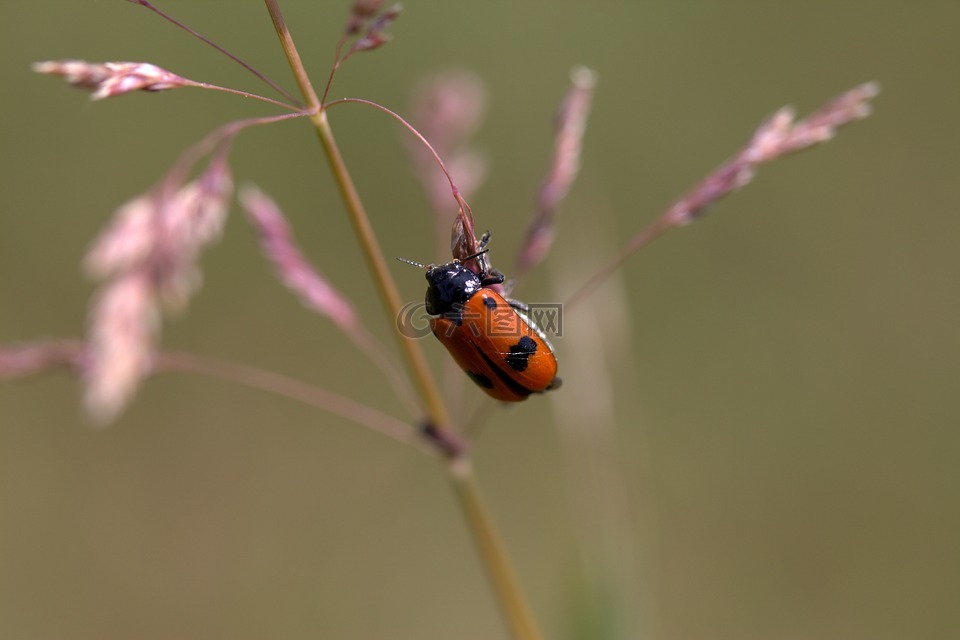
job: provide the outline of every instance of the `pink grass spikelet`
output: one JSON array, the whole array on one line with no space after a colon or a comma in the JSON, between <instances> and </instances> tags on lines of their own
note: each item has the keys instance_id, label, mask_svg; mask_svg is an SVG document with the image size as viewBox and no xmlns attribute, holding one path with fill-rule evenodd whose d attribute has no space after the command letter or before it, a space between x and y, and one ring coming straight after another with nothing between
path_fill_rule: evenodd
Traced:
<instances>
[{"instance_id":1,"label":"pink grass spikelet","mask_svg":"<svg viewBox=\"0 0 960 640\"><path fill-rule=\"evenodd\" d=\"M85 403L90 414L100 423L110 422L123 410L148 372L159 332L160 306L172 311L181 311L200 284L200 272L197 263L202 250L219 236L232 194L232 177L222 156L216 156L198 179L172 191L163 183L151 193L139 196L120 207L107 227L92 245L85 258L85 268L92 278L106 281L96 295L90 315L88 335L89 357L84 373Z\"/></svg>"},{"instance_id":2,"label":"pink grass spikelet","mask_svg":"<svg viewBox=\"0 0 960 640\"><path fill-rule=\"evenodd\" d=\"M386 31L401 13L403 6L399 3L395 4L377 15L384 0L358 0L352 4L350 14L344 28L344 34L338 47L338 52L345 43L365 30L362 36L356 39L343 57L338 59L337 66L357 52L374 50L389 42L391 37Z\"/></svg>"},{"instance_id":3,"label":"pink grass spikelet","mask_svg":"<svg viewBox=\"0 0 960 640\"><path fill-rule=\"evenodd\" d=\"M572 86L562 102L557 115L555 130L554 148L549 171L541 186L537 201L537 212L528 228L526 237L519 254L517 267L518 277L540 263L546 256L553 242L555 217L559 206L567 194L579 171L582 143L596 82L596 73L585 67L577 67L571 73Z\"/></svg>"},{"instance_id":4,"label":"pink grass spikelet","mask_svg":"<svg viewBox=\"0 0 960 640\"><path fill-rule=\"evenodd\" d=\"M745 161L751 164L757 164L771 160L781 153L784 142L794 125L795 117L795 111L790 107L783 107L770 117L756 130L743 153Z\"/></svg>"},{"instance_id":5,"label":"pink grass spikelet","mask_svg":"<svg viewBox=\"0 0 960 640\"><path fill-rule=\"evenodd\" d=\"M271 198L255 187L247 187L241 191L240 201L256 231L263 251L275 268L281 281L298 296L306 307L331 319L336 325L349 334L353 333L358 325L355 311L352 305L343 295L330 285L304 257L294 241L290 228L278 206Z\"/></svg>"},{"instance_id":6,"label":"pink grass spikelet","mask_svg":"<svg viewBox=\"0 0 960 640\"><path fill-rule=\"evenodd\" d=\"M328 282L305 258L294 240L292 232L282 212L271 198L255 187L249 185L240 192L240 201L259 238L262 251L273 265L278 277L300 300L305 307L329 319L363 352L379 367L398 395L414 412L418 409L412 388L401 370L372 335L364 327L351 302Z\"/></svg>"},{"instance_id":7,"label":"pink grass spikelet","mask_svg":"<svg viewBox=\"0 0 960 640\"><path fill-rule=\"evenodd\" d=\"M185 244L195 251L199 251L209 244L219 239L229 210L229 203L233 193L233 179L228 166L222 157L217 157L212 161L207 169L193 185L195 189L190 213L184 219L183 235Z\"/></svg>"},{"instance_id":8,"label":"pink grass spikelet","mask_svg":"<svg viewBox=\"0 0 960 640\"><path fill-rule=\"evenodd\" d=\"M596 73L585 67L577 67L571 73L572 86L562 102L557 117L554 150L550 170L541 188L538 205L541 210L555 210L567 193L579 170L582 143L596 82Z\"/></svg>"},{"instance_id":9,"label":"pink grass spikelet","mask_svg":"<svg viewBox=\"0 0 960 640\"><path fill-rule=\"evenodd\" d=\"M690 223L704 213L709 205L744 186L753 179L759 165L822 143L831 140L839 127L866 117L871 113L870 100L880 93L877 83L866 83L840 95L803 120L796 121L793 109L785 106L760 125L744 148L733 158L716 169L673 205L663 218L672 224L684 225Z\"/></svg>"},{"instance_id":10,"label":"pink grass spikelet","mask_svg":"<svg viewBox=\"0 0 960 640\"><path fill-rule=\"evenodd\" d=\"M468 141L476 132L484 118L486 99L483 83L476 75L461 71L451 71L432 76L421 82L414 92L411 109L411 121L429 142L443 160L462 197L469 200L486 179L487 163L484 156L468 145ZM442 171L438 171L432 153L417 140L411 140L406 146L417 176L423 186L431 209L437 218L437 227L446 235L450 212L450 184Z\"/></svg>"},{"instance_id":11,"label":"pink grass spikelet","mask_svg":"<svg viewBox=\"0 0 960 640\"><path fill-rule=\"evenodd\" d=\"M108 424L124 409L149 371L159 324L159 316L153 285L147 272L140 268L113 280L100 291L94 301L90 315L89 352L83 377L85 384L84 401L89 414L100 424Z\"/></svg>"},{"instance_id":12,"label":"pink grass spikelet","mask_svg":"<svg viewBox=\"0 0 960 640\"><path fill-rule=\"evenodd\" d=\"M872 111L872 105L870 101L878 95L880 90L879 83L869 82L858 86L842 94L794 126L789 132L782 154L789 153L829 140L835 135L838 128L869 116Z\"/></svg>"},{"instance_id":13,"label":"pink grass spikelet","mask_svg":"<svg viewBox=\"0 0 960 640\"><path fill-rule=\"evenodd\" d=\"M855 87L835 98L803 120L796 122L794 112L789 106L782 108L762 123L755 131L745 146L732 158L715 169L633 237L619 252L570 296L567 305L572 306L578 303L605 280L634 253L668 230L690 224L703 216L712 204L742 188L754 178L759 165L830 140L840 127L866 117L871 113L871 100L879 94L878 83L870 82Z\"/></svg>"},{"instance_id":14,"label":"pink grass spikelet","mask_svg":"<svg viewBox=\"0 0 960 640\"><path fill-rule=\"evenodd\" d=\"M80 88L93 89L91 100L98 100L140 90L151 92L156 92L194 85L195 83L180 76L149 63L139 62L118 62L92 63L80 60L59 60L33 63L32 69L38 73L64 77L70 85Z\"/></svg>"},{"instance_id":15,"label":"pink grass spikelet","mask_svg":"<svg viewBox=\"0 0 960 640\"><path fill-rule=\"evenodd\" d=\"M165 308L176 311L182 310L199 287L201 279L198 264L200 254L207 245L218 239L228 211L228 203L232 193L232 180L225 163L215 160L201 177L183 187L160 207L157 228L158 235L153 258L153 268L157 276L157 286Z\"/></svg>"},{"instance_id":16,"label":"pink grass spikelet","mask_svg":"<svg viewBox=\"0 0 960 640\"><path fill-rule=\"evenodd\" d=\"M411 120L442 156L466 143L477 131L484 118L486 107L486 92L482 81L476 74L465 71L450 71L433 75L421 81L414 90L411 109ZM430 160L429 155L421 145L415 145L418 155Z\"/></svg>"},{"instance_id":17,"label":"pink grass spikelet","mask_svg":"<svg viewBox=\"0 0 960 640\"><path fill-rule=\"evenodd\" d=\"M94 241L84 259L85 270L91 278L102 279L116 273L131 269L146 259L155 242L155 221L157 209L156 197L149 195L143 195L130 200L116 211L111 222Z\"/></svg>"},{"instance_id":18,"label":"pink grass spikelet","mask_svg":"<svg viewBox=\"0 0 960 640\"><path fill-rule=\"evenodd\" d=\"M352 47L351 52L370 51L379 48L390 41L390 36L380 32L370 32L362 38L358 40Z\"/></svg>"},{"instance_id":19,"label":"pink grass spikelet","mask_svg":"<svg viewBox=\"0 0 960 640\"><path fill-rule=\"evenodd\" d=\"M356 0L351 4L350 13L344 31L346 35L353 35L360 32L371 18L377 13L384 0Z\"/></svg>"},{"instance_id":20,"label":"pink grass spikelet","mask_svg":"<svg viewBox=\"0 0 960 640\"><path fill-rule=\"evenodd\" d=\"M118 209L111 222L95 241L85 257L85 269L94 279L102 279L142 268L148 269L152 274L154 283L165 305L172 309L181 309L198 286L199 278L196 263L203 248L218 238L228 211L228 203L232 193L232 179L225 162L215 158L201 177L165 197L160 191L135 198Z\"/></svg>"},{"instance_id":21,"label":"pink grass spikelet","mask_svg":"<svg viewBox=\"0 0 960 640\"><path fill-rule=\"evenodd\" d=\"M392 6L375 18L372 21L364 36L358 39L351 47L351 52L368 51L376 49L390 41L391 36L385 32L392 24L400 14L402 10L402 5L398 3Z\"/></svg>"}]
</instances>

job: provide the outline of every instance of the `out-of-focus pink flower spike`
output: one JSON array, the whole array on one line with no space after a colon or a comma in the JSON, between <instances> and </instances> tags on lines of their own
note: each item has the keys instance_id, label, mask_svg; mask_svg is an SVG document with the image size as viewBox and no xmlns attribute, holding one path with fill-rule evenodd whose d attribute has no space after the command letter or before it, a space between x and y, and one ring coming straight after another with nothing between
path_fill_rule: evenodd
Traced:
<instances>
[{"instance_id":1,"label":"out-of-focus pink flower spike","mask_svg":"<svg viewBox=\"0 0 960 640\"><path fill-rule=\"evenodd\" d=\"M760 125L742 150L730 160L713 171L671 207L664 217L664 224L689 225L705 213L709 205L743 187L753 179L760 165L831 140L839 127L867 117L871 112L870 100L878 95L880 86L873 82L860 85L838 96L803 120L795 121L795 111L789 107L782 108Z\"/></svg>"},{"instance_id":2,"label":"out-of-focus pink flower spike","mask_svg":"<svg viewBox=\"0 0 960 640\"><path fill-rule=\"evenodd\" d=\"M233 183L229 169L223 158L215 156L203 174L196 180L184 186L162 205L157 228L160 237L158 241L155 272L162 276L157 279L158 292L166 310L176 312L182 311L201 283L199 256L208 245L219 239L229 208L229 203L233 193Z\"/></svg>"},{"instance_id":3,"label":"out-of-focus pink flower spike","mask_svg":"<svg viewBox=\"0 0 960 640\"><path fill-rule=\"evenodd\" d=\"M352 46L348 55L356 52L365 51L370 51L378 48L389 42L392 37L385 32L392 24L400 14L402 10L402 5L398 2L387 9L371 21L367 30L363 37L359 38Z\"/></svg>"},{"instance_id":4,"label":"out-of-focus pink flower spike","mask_svg":"<svg viewBox=\"0 0 960 640\"><path fill-rule=\"evenodd\" d=\"M528 228L526 237L518 256L516 275L517 279L544 260L552 245L554 234L554 223L557 211L579 171L582 143L596 82L596 73L585 67L576 67L571 73L571 87L562 102L558 111L555 128L554 147L549 170L541 186L537 201L537 211Z\"/></svg>"},{"instance_id":5,"label":"out-of-focus pink flower spike","mask_svg":"<svg viewBox=\"0 0 960 640\"><path fill-rule=\"evenodd\" d=\"M880 87L877 82L869 82L860 85L836 97L811 115L796 123L790 131L779 155L785 155L832 139L838 128L869 116L872 112L872 100L879 95Z\"/></svg>"},{"instance_id":6,"label":"out-of-focus pink flower spike","mask_svg":"<svg viewBox=\"0 0 960 640\"><path fill-rule=\"evenodd\" d=\"M100 425L106 425L115 419L129 403L143 379L149 374L159 326L159 314L153 282L147 270L138 269L113 279L98 292L90 312L88 343L89 353L83 372L85 405L89 414Z\"/></svg>"},{"instance_id":7,"label":"out-of-focus pink flower spike","mask_svg":"<svg viewBox=\"0 0 960 640\"><path fill-rule=\"evenodd\" d=\"M58 60L33 63L32 68L37 73L64 77L72 86L94 90L91 96L91 100L98 100L140 90L152 92L163 91L188 86L196 86L197 83L149 63L139 62L116 62L92 63L80 60Z\"/></svg>"},{"instance_id":8,"label":"out-of-focus pink flower spike","mask_svg":"<svg viewBox=\"0 0 960 640\"><path fill-rule=\"evenodd\" d=\"M286 219L274 201L256 187L248 186L241 190L239 200L255 228L263 251L273 265L281 281L297 295L305 306L314 311L328 317L339 327L348 333L353 333L357 326L356 313L352 304L323 278L304 257L295 242Z\"/></svg>"},{"instance_id":9,"label":"out-of-focus pink flower spike","mask_svg":"<svg viewBox=\"0 0 960 640\"><path fill-rule=\"evenodd\" d=\"M152 281L165 306L170 310L181 310L198 285L200 277L196 266L200 252L218 238L227 214L233 184L229 169L223 157L216 155L203 174L196 180L170 193L157 189L133 199L119 208L111 221L94 242L84 260L85 269L92 278L100 280L121 275L137 269L145 269L154 274Z\"/></svg>"},{"instance_id":10,"label":"out-of-focus pink flower spike","mask_svg":"<svg viewBox=\"0 0 960 640\"><path fill-rule=\"evenodd\" d=\"M754 178L760 165L830 140L838 128L868 116L872 109L871 100L879 94L879 85L873 81L853 88L830 101L805 119L795 122L794 110L785 106L766 120L758 127L744 147L732 158L715 169L633 237L618 253L571 295L566 304L570 308L581 301L615 271L634 253L668 230L690 224L703 216L712 204L744 187Z\"/></svg>"},{"instance_id":11,"label":"out-of-focus pink flower spike","mask_svg":"<svg viewBox=\"0 0 960 640\"><path fill-rule=\"evenodd\" d=\"M487 164L484 156L469 146L469 140L480 126L485 113L486 93L481 79L473 73L458 70L443 72L430 76L419 82L413 93L410 110L412 124L432 146L432 151L418 139L406 138L406 147L415 174L421 182L434 218L437 257L442 256L448 251L460 256L468 256L475 252L468 249L465 242L464 220L460 220L450 237L450 210L451 182L455 183L461 198L470 199L486 178ZM433 151L443 160L448 172L438 171Z\"/></svg>"},{"instance_id":12,"label":"out-of-focus pink flower spike","mask_svg":"<svg viewBox=\"0 0 960 640\"><path fill-rule=\"evenodd\" d=\"M351 302L328 282L305 258L294 240L290 227L278 206L271 198L255 187L249 186L241 189L239 199L258 236L262 250L273 265L280 279L301 301L308 309L327 317L362 351L381 369L401 399L414 411L419 410L412 388L400 369L363 325Z\"/></svg>"},{"instance_id":13,"label":"out-of-focus pink flower spike","mask_svg":"<svg viewBox=\"0 0 960 640\"><path fill-rule=\"evenodd\" d=\"M155 244L157 200L153 195L141 195L122 205L114 214L112 222L103 230L90 247L84 259L84 269L90 277L99 280L119 272L131 269L146 259Z\"/></svg>"},{"instance_id":14,"label":"out-of-focus pink flower spike","mask_svg":"<svg viewBox=\"0 0 960 640\"><path fill-rule=\"evenodd\" d=\"M87 253L84 266L92 278L105 281L98 291L91 306L87 343L88 353L84 363L85 403L89 413L100 424L107 424L119 415L132 398L143 378L150 374L160 328L160 310L181 311L199 286L200 274L198 264L200 252L219 236L232 194L232 179L224 155L216 154L203 174L196 180L184 185L161 186L128 202L120 208Z\"/></svg>"},{"instance_id":15,"label":"out-of-focus pink flower spike","mask_svg":"<svg viewBox=\"0 0 960 640\"><path fill-rule=\"evenodd\" d=\"M379 10L385 0L355 0L351 5L350 12L344 31L348 35L353 35L362 30L367 23Z\"/></svg>"}]
</instances>

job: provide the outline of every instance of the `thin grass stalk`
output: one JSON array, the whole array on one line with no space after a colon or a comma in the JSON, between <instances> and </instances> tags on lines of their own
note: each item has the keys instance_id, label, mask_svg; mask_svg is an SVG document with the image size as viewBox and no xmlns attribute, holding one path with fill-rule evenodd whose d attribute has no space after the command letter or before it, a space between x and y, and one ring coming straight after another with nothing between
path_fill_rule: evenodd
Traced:
<instances>
[{"instance_id":1,"label":"thin grass stalk","mask_svg":"<svg viewBox=\"0 0 960 640\"><path fill-rule=\"evenodd\" d=\"M301 91L314 113L310 118L316 130L326 155L351 222L389 317L396 318L404 305L398 289L391 275L368 217L335 140L326 115L321 106L284 21L276 0L265 0L287 58ZM398 332L394 332L425 404L432 427L439 431L449 431L451 422L448 411L418 343L403 337Z\"/></svg>"},{"instance_id":2,"label":"thin grass stalk","mask_svg":"<svg viewBox=\"0 0 960 640\"><path fill-rule=\"evenodd\" d=\"M542 640L536 621L526 601L502 541L497 532L492 518L481 497L468 459L462 458L450 463L449 477L457 498L468 524L479 554L512 634L518 640Z\"/></svg>"},{"instance_id":3,"label":"thin grass stalk","mask_svg":"<svg viewBox=\"0 0 960 640\"><path fill-rule=\"evenodd\" d=\"M321 112L311 119L315 126L331 167L337 185L348 212L350 220L376 284L386 311L392 319L401 313L403 301L390 272L376 236L332 133L325 111ZM445 403L418 342L408 339L395 330L394 335L406 359L426 407L432 427L441 432L448 432L452 423Z\"/></svg>"},{"instance_id":4,"label":"thin grass stalk","mask_svg":"<svg viewBox=\"0 0 960 640\"><path fill-rule=\"evenodd\" d=\"M320 139L350 219L359 240L387 312L394 318L402 309L402 301L354 184L334 138L325 112L310 82L276 0L264 0L293 73L299 86L313 113L310 117ZM538 640L542 638L487 509L477 489L466 452L462 449L449 455L453 458L448 466L448 477L478 548L480 558L490 577L502 612L516 640ZM405 355L432 422L431 427L442 433L449 432L451 424L447 409L424 356L417 343L395 332L402 351Z\"/></svg>"}]
</instances>

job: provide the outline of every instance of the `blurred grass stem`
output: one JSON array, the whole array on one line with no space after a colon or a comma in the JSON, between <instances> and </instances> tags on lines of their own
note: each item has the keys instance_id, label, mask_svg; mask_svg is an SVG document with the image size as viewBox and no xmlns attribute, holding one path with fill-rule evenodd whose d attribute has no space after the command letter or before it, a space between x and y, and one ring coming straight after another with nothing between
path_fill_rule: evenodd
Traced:
<instances>
[{"instance_id":1,"label":"blurred grass stem","mask_svg":"<svg viewBox=\"0 0 960 640\"><path fill-rule=\"evenodd\" d=\"M678 225L666 217L662 215L651 222L597 272L570 295L564 304L565 308L570 309L577 305L588 295L594 291L601 285L614 273L636 252L647 245L666 231Z\"/></svg>"},{"instance_id":2,"label":"blurred grass stem","mask_svg":"<svg viewBox=\"0 0 960 640\"><path fill-rule=\"evenodd\" d=\"M489 512L485 506L478 490L469 460L464 457L451 462L449 475L457 498L467 520L476 545L513 635L518 640L541 640L542 636L520 589L519 583L508 558Z\"/></svg>"},{"instance_id":3,"label":"blurred grass stem","mask_svg":"<svg viewBox=\"0 0 960 640\"><path fill-rule=\"evenodd\" d=\"M159 371L175 371L199 374L234 382L299 401L368 427L401 443L415 444L415 434L409 426L401 421L348 398L290 377L255 367L232 362L228 362L184 352L159 352L154 359L154 367Z\"/></svg>"}]
</instances>

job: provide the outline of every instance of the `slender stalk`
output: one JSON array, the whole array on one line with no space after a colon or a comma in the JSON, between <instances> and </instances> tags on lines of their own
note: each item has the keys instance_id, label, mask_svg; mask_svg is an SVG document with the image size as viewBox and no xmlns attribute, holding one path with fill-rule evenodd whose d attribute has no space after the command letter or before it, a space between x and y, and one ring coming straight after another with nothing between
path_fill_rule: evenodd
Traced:
<instances>
[{"instance_id":1,"label":"slender stalk","mask_svg":"<svg viewBox=\"0 0 960 640\"><path fill-rule=\"evenodd\" d=\"M409 424L349 398L296 379L256 367L187 352L158 351L152 356L151 373L174 372L198 374L229 381L302 402L360 424L402 443L421 447L428 453L436 453L423 446L422 440ZM88 361L88 346L81 340L58 340L9 345L0 344L0 380L10 380L64 368L70 369L77 375L82 375Z\"/></svg>"},{"instance_id":2,"label":"slender stalk","mask_svg":"<svg viewBox=\"0 0 960 640\"><path fill-rule=\"evenodd\" d=\"M687 225L699 219L710 205L744 187L752 181L760 165L828 141L834 137L838 128L868 116L872 109L871 100L878 95L879 87L875 82L867 82L839 95L803 120L796 121L792 108L784 107L764 121L755 131L744 147L732 158L709 173L638 234L611 260L607 262L601 270L575 291L566 304L568 308L578 303L611 275L635 252L669 229Z\"/></svg>"},{"instance_id":3,"label":"slender stalk","mask_svg":"<svg viewBox=\"0 0 960 640\"><path fill-rule=\"evenodd\" d=\"M460 205L459 191L454 182L445 164L438 153L430 142L412 125L397 113L379 104L372 101L358 98L342 98L323 105L325 110L336 105L349 103L362 104L373 107L386 114L392 117L396 120L416 137L426 148L430 153L447 179L450 185L453 196L456 202Z\"/></svg>"},{"instance_id":4,"label":"slender stalk","mask_svg":"<svg viewBox=\"0 0 960 640\"><path fill-rule=\"evenodd\" d=\"M233 137L246 128L264 125L306 116L303 112L245 119L231 122L221 126L210 133L201 140L185 150L173 165L157 188L169 190L177 188L187 177L195 164L205 155L213 150L217 146L230 141Z\"/></svg>"},{"instance_id":5,"label":"slender stalk","mask_svg":"<svg viewBox=\"0 0 960 640\"><path fill-rule=\"evenodd\" d=\"M204 82L188 81L188 86L212 90L234 94L243 97L263 101L298 113L302 109L298 106L291 105L283 102L248 92L212 84Z\"/></svg>"},{"instance_id":6,"label":"slender stalk","mask_svg":"<svg viewBox=\"0 0 960 640\"><path fill-rule=\"evenodd\" d=\"M581 302L587 295L591 293L614 273L637 251L668 230L678 225L665 216L657 218L645 228L588 280L579 287L575 291L564 304L565 309L570 309Z\"/></svg>"},{"instance_id":7,"label":"slender stalk","mask_svg":"<svg viewBox=\"0 0 960 640\"><path fill-rule=\"evenodd\" d=\"M451 429L451 423L446 406L417 342L407 339L395 332L426 407L431 421L427 430L450 459L448 476L478 548L481 560L486 568L503 613L516 640L541 640L541 636L514 574L503 545L477 489L465 449ZM384 305L390 317L396 317L402 306L402 301L356 189L335 140L326 114L310 82L282 16L276 0L264 0L298 84L312 112L311 119L329 161L334 177Z\"/></svg>"},{"instance_id":8,"label":"slender stalk","mask_svg":"<svg viewBox=\"0 0 960 640\"><path fill-rule=\"evenodd\" d=\"M348 214L389 317L396 318L403 306L403 301L390 272L371 224L335 140L325 112L320 109L319 98L314 90L275 0L265 0L289 63L304 96L314 113L310 118L316 130L326 155ZM431 426L440 431L449 430L451 423L448 411L418 343L394 332L401 350L404 354L430 418Z\"/></svg>"},{"instance_id":9,"label":"slender stalk","mask_svg":"<svg viewBox=\"0 0 960 640\"><path fill-rule=\"evenodd\" d=\"M321 99L321 104L326 105L327 97L336 73L344 60L341 57L342 48L349 38L349 34L344 33L339 40L335 50L334 62L328 76Z\"/></svg>"},{"instance_id":10,"label":"slender stalk","mask_svg":"<svg viewBox=\"0 0 960 640\"><path fill-rule=\"evenodd\" d=\"M463 458L450 462L450 479L460 506L469 525L475 543L514 638L518 640L542 640L534 618L526 602L502 542L494 526L493 521L478 491L468 459Z\"/></svg>"},{"instance_id":11,"label":"slender stalk","mask_svg":"<svg viewBox=\"0 0 960 640\"><path fill-rule=\"evenodd\" d=\"M390 318L397 318L403 306L403 301L387 265L377 239L332 133L325 110L311 118L325 151L342 198L347 208L349 216L386 310ZM398 344L405 355L412 374L426 406L432 425L442 431L449 430L451 422L446 406L418 342L407 338L394 331Z\"/></svg>"},{"instance_id":12,"label":"slender stalk","mask_svg":"<svg viewBox=\"0 0 960 640\"><path fill-rule=\"evenodd\" d=\"M227 380L296 400L365 426L404 444L416 444L416 434L406 423L351 399L293 378L255 367L184 352L161 352L155 355L154 367L158 371L174 371L194 373Z\"/></svg>"},{"instance_id":13,"label":"slender stalk","mask_svg":"<svg viewBox=\"0 0 960 640\"><path fill-rule=\"evenodd\" d=\"M296 103L296 99L288 92L270 79L247 63L214 42L159 9L151 3L146 0L127 0L127 1L144 7L205 43L239 64L286 98Z\"/></svg>"},{"instance_id":14,"label":"slender stalk","mask_svg":"<svg viewBox=\"0 0 960 640\"><path fill-rule=\"evenodd\" d=\"M307 73L284 20L279 5L276 0L264 0L276 30L286 57L302 94L307 101L309 107L314 110L318 110L320 106L320 101L310 81Z\"/></svg>"}]
</instances>

